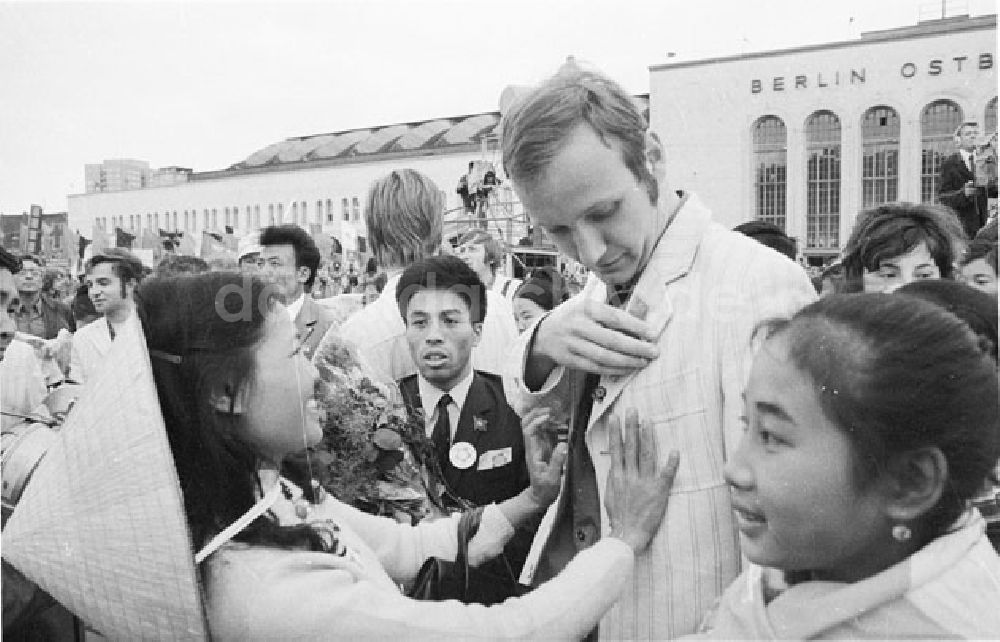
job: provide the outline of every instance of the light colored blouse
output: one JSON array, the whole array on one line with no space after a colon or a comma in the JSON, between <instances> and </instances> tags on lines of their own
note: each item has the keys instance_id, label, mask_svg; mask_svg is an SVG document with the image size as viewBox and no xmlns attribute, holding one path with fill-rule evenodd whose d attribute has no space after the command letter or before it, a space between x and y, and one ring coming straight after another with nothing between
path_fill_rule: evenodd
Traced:
<instances>
[{"instance_id":1,"label":"light colored blouse","mask_svg":"<svg viewBox=\"0 0 1000 642\"><path fill-rule=\"evenodd\" d=\"M393 638L397 639L579 639L588 633L622 592L633 571L633 553L623 541L609 537L577 556L561 575L527 595L495 606L465 605L455 601L437 602L418 601L405 597L401 587L414 578L426 557L455 558L458 516L411 526L361 512L331 497L313 508L304 520L296 514L294 498L281 498L272 510L281 524L330 521L338 527L338 554L229 543L207 559L204 566L208 617L213 638L225 640ZM486 507L479 530L469 545L469 559L474 565L499 553L514 531L496 505Z\"/></svg>"}]
</instances>

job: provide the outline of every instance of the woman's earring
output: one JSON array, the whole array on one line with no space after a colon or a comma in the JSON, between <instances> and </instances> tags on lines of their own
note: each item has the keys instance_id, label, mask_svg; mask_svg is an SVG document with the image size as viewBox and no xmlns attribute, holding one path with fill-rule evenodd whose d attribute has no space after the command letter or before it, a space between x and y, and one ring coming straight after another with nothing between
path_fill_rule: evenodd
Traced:
<instances>
[{"instance_id":1,"label":"woman's earring","mask_svg":"<svg viewBox=\"0 0 1000 642\"><path fill-rule=\"evenodd\" d=\"M898 524L892 527L892 537L899 542L904 542L910 539L912 535L911 529L907 526L903 524Z\"/></svg>"}]
</instances>

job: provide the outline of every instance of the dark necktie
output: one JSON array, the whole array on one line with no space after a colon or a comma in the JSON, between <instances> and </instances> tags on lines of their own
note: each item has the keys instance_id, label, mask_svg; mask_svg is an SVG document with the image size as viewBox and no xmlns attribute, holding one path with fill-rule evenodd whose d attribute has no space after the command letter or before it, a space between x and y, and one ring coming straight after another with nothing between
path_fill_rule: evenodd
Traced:
<instances>
[{"instance_id":1,"label":"dark necktie","mask_svg":"<svg viewBox=\"0 0 1000 642\"><path fill-rule=\"evenodd\" d=\"M451 434L450 421L448 410L448 405L453 401L448 393L442 395L437 404L437 419L431 436L431 440L435 447L440 465L443 471L448 460L448 454L450 443Z\"/></svg>"},{"instance_id":2,"label":"dark necktie","mask_svg":"<svg viewBox=\"0 0 1000 642\"><path fill-rule=\"evenodd\" d=\"M552 532L542 551L533 581L536 586L555 576L576 553L593 545L600 537L601 528L599 491L593 461L586 445L585 434L591 416L594 401L604 396L604 389L599 385L600 376L594 373L587 373L584 379L570 434L566 485L568 490L560 499ZM621 308L626 305L634 287L634 283L612 288L608 296L608 304Z\"/></svg>"},{"instance_id":3,"label":"dark necktie","mask_svg":"<svg viewBox=\"0 0 1000 642\"><path fill-rule=\"evenodd\" d=\"M114 341L116 337L116 333L114 328L110 321L106 319L110 337L112 341Z\"/></svg>"}]
</instances>

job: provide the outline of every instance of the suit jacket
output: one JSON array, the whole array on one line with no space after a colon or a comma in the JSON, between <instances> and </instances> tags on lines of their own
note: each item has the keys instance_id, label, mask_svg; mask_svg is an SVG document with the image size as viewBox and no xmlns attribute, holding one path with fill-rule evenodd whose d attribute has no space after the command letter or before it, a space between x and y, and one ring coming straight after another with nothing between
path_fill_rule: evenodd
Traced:
<instances>
[{"instance_id":1,"label":"suit jacket","mask_svg":"<svg viewBox=\"0 0 1000 642\"><path fill-rule=\"evenodd\" d=\"M988 216L988 201L986 187L977 187L974 196L967 196L963 190L966 183L974 180L974 174L967 166L960 152L956 152L942 161L938 192L940 202L952 208L956 213L966 233L970 238L974 237L977 231L986 223Z\"/></svg>"},{"instance_id":2,"label":"suit jacket","mask_svg":"<svg viewBox=\"0 0 1000 642\"><path fill-rule=\"evenodd\" d=\"M601 639L672 639L695 631L704 615L740 570L738 538L723 472L724 463L742 436L743 390L748 376L759 324L766 319L787 317L817 297L803 268L779 253L713 222L709 210L690 194L654 249L625 310L645 320L654 333L661 356L644 368L622 376L603 376L595 390L585 438L594 467L600 497L599 536L610 532L604 501L610 463L608 419L633 407L657 434L661 464L673 448L679 451L681 463L671 490L667 515L647 549L636 556L635 579L598 627ZM569 408L573 427L586 373L558 366L540 390L530 391L522 381L526 354L541 319L523 333L509 360L514 366L505 378L507 398L520 415L537 406ZM565 510L569 492L564 477L562 494L542 519L521 579L530 583L543 577L549 559L538 559L552 534L558 511ZM607 300L607 286L592 275L579 296L601 302ZM590 537L584 527L572 533L574 541Z\"/></svg>"},{"instance_id":3,"label":"suit jacket","mask_svg":"<svg viewBox=\"0 0 1000 642\"><path fill-rule=\"evenodd\" d=\"M336 325L335 317L332 312L314 301L309 293L304 293L302 306L295 318L296 331L300 337L304 337L308 334L308 338L303 345L303 352L307 359L311 359L318 345L330 327Z\"/></svg>"},{"instance_id":4,"label":"suit jacket","mask_svg":"<svg viewBox=\"0 0 1000 642\"><path fill-rule=\"evenodd\" d=\"M450 489L457 495L479 505L502 501L520 493L529 483L520 418L508 404L504 395L502 382L499 376L475 370L472 383L460 414L457 431L451 443L466 442L475 447L477 462L465 470L457 468L449 461L440 462L443 475ZM416 374L400 379L399 388L408 409L412 415L422 408ZM499 467L481 469L479 458L488 452L511 447L511 461ZM485 430L476 430L476 419L485 420Z\"/></svg>"}]
</instances>

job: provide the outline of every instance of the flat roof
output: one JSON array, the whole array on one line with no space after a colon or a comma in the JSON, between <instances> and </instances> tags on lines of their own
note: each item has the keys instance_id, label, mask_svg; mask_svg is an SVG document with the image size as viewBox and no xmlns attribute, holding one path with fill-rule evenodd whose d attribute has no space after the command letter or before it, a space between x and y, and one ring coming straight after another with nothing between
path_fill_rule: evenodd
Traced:
<instances>
[{"instance_id":1,"label":"flat roof","mask_svg":"<svg viewBox=\"0 0 1000 642\"><path fill-rule=\"evenodd\" d=\"M996 29L997 21L996 14L974 17L962 16L922 22L915 25L862 33L858 39L820 44L708 58L699 60L661 63L648 67L650 72L693 67L728 62L757 59L766 57L860 46L875 43L934 36L949 33L988 29Z\"/></svg>"}]
</instances>

